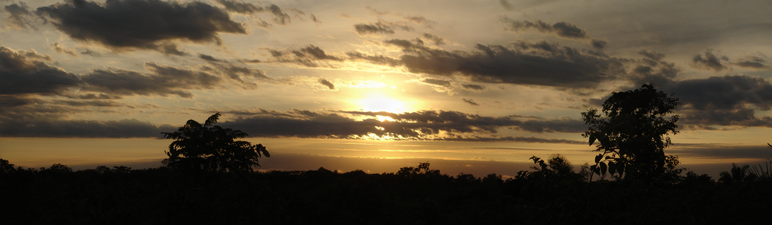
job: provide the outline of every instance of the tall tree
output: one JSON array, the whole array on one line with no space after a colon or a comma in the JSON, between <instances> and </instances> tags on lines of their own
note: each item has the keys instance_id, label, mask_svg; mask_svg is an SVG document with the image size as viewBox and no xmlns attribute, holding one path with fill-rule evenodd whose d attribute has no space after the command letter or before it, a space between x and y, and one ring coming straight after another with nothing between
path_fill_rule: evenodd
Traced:
<instances>
[{"instance_id":1,"label":"tall tree","mask_svg":"<svg viewBox=\"0 0 772 225\"><path fill-rule=\"evenodd\" d=\"M590 139L588 144L593 145L597 139L600 143L595 151L602 152L594 158L596 164L592 168L596 174L616 174L620 178L651 178L665 173L667 163L669 168L673 168L678 163L677 157L664 155L664 148L671 144L671 140L667 133L678 134L677 127L678 115L669 116L678 105L678 98L656 90L651 84L644 84L641 88L623 92L616 92L603 103L602 116L595 108L582 113L583 120L589 127L582 136Z\"/></svg>"},{"instance_id":2,"label":"tall tree","mask_svg":"<svg viewBox=\"0 0 772 225\"><path fill-rule=\"evenodd\" d=\"M164 164L174 169L187 170L199 170L215 172L240 171L251 171L254 166L259 167L258 159L263 155L270 158L270 154L262 144L253 145L246 141L236 141L235 139L247 137L249 135L239 130L234 130L214 125L220 117L220 113L216 113L208 118L203 125L194 120L188 120L186 124L175 132L162 132L165 138L174 140L169 146L169 150L165 152L169 158L164 160Z\"/></svg>"}]
</instances>

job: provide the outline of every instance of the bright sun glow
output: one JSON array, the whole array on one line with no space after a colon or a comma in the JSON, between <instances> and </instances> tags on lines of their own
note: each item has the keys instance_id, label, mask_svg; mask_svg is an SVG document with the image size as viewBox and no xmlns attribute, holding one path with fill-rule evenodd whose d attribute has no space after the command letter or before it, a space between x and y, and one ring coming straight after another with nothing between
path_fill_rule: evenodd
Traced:
<instances>
[{"instance_id":1,"label":"bright sun glow","mask_svg":"<svg viewBox=\"0 0 772 225\"><path fill-rule=\"evenodd\" d=\"M382 111L394 113L400 113L405 111L406 107L404 103L400 101L391 98L381 97L371 97L360 101L362 111L370 111L377 112Z\"/></svg>"}]
</instances>

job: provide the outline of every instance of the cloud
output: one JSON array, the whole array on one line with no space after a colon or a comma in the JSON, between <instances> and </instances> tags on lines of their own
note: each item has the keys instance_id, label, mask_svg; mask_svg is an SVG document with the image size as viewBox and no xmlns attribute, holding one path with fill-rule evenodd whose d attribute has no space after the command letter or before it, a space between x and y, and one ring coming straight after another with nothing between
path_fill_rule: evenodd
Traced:
<instances>
[{"instance_id":1,"label":"cloud","mask_svg":"<svg viewBox=\"0 0 772 225\"><path fill-rule=\"evenodd\" d=\"M334 84L333 84L327 80L322 78L321 78L317 81L321 84L325 86L330 90L334 90L335 88Z\"/></svg>"},{"instance_id":2,"label":"cloud","mask_svg":"<svg viewBox=\"0 0 772 225\"><path fill-rule=\"evenodd\" d=\"M86 48L83 52L79 53L83 55L88 55L94 57L101 57L101 54L97 52L91 51L91 50Z\"/></svg>"},{"instance_id":3,"label":"cloud","mask_svg":"<svg viewBox=\"0 0 772 225\"><path fill-rule=\"evenodd\" d=\"M563 89L595 88L600 82L622 79L626 79L625 64L635 60L610 57L599 52L582 50L543 42L517 42L507 47L499 45L476 45L474 51L450 51L426 46L419 40L392 39L384 41L384 45L402 48L402 55L396 58L379 55L369 55L358 52L346 52L347 58L327 55L322 49L312 45L303 49L282 51L267 49L278 62L294 63L310 67L324 66L334 68L329 62L356 61L397 68L402 66L410 72L442 76L463 76L475 82L494 83L502 83L556 87Z\"/></svg>"},{"instance_id":4,"label":"cloud","mask_svg":"<svg viewBox=\"0 0 772 225\"><path fill-rule=\"evenodd\" d=\"M81 82L76 75L66 72L62 69L51 66L40 60L51 61L50 56L37 54L34 50L26 51L20 50L16 51L0 45L0 77L3 81L0 84L0 95L7 94L56 94L64 92L69 88L78 86Z\"/></svg>"},{"instance_id":5,"label":"cloud","mask_svg":"<svg viewBox=\"0 0 772 225\"><path fill-rule=\"evenodd\" d=\"M5 24L11 27L19 29L36 28L32 24L30 20L33 19L33 14L29 11L29 7L23 2L19 2L18 4L16 3L9 5L4 6L4 10L11 15L6 19Z\"/></svg>"},{"instance_id":6,"label":"cloud","mask_svg":"<svg viewBox=\"0 0 772 225\"><path fill-rule=\"evenodd\" d=\"M137 72L125 70L93 70L88 74L82 77L82 81L88 84L83 87L85 90L117 95L158 95L162 96L171 95L176 95L185 98L191 98L193 94L183 89L211 89L222 82L221 78L205 72L177 68L175 67L158 65L153 63L145 63L145 67L150 73L145 74Z\"/></svg>"},{"instance_id":7,"label":"cloud","mask_svg":"<svg viewBox=\"0 0 772 225\"><path fill-rule=\"evenodd\" d=\"M623 61L603 55L594 54L567 47L562 47L544 42L521 42L513 44L513 48L499 45L475 45L476 51L465 52L459 51L447 51L440 49L434 49L405 40L396 39L383 42L402 48L404 53L400 58L400 63L411 72L445 76L460 75L468 77L473 81L489 83L504 83L528 85L548 86L564 88L593 88L601 82L615 79L624 74Z\"/></svg>"},{"instance_id":8,"label":"cloud","mask_svg":"<svg viewBox=\"0 0 772 225\"><path fill-rule=\"evenodd\" d=\"M77 56L77 54L72 50L68 49L60 44L59 42L56 42L51 45L53 50L61 54L68 54L73 56Z\"/></svg>"},{"instance_id":9,"label":"cloud","mask_svg":"<svg viewBox=\"0 0 772 225\"><path fill-rule=\"evenodd\" d=\"M471 84L462 84L462 87L466 89L474 90L478 91L486 89L483 86Z\"/></svg>"},{"instance_id":10,"label":"cloud","mask_svg":"<svg viewBox=\"0 0 772 225\"><path fill-rule=\"evenodd\" d=\"M170 55L185 55L172 41L182 40L197 43L213 43L220 45L222 41L218 33L229 33L246 34L245 28L241 24L232 20L227 12L219 8L200 2L179 3L174 1L146 0L113 0L101 4L80 0L65 4L57 4L38 8L36 13L50 22L60 31L77 40L87 42L95 42L116 50L129 50L134 49L155 50Z\"/></svg>"},{"instance_id":11,"label":"cloud","mask_svg":"<svg viewBox=\"0 0 772 225\"><path fill-rule=\"evenodd\" d=\"M407 31L411 31L414 29L411 27L403 24L388 22L383 20L379 20L379 21L375 23L363 24L355 24L354 27L356 32L361 36L371 35L386 34L394 34L396 29Z\"/></svg>"},{"instance_id":12,"label":"cloud","mask_svg":"<svg viewBox=\"0 0 772 225\"><path fill-rule=\"evenodd\" d=\"M540 20L532 21L519 21L510 19L506 17L502 17L500 21L506 24L508 29L514 31L518 31L531 29L535 29L542 33L547 33L554 34L559 37L570 39L584 39L588 37L585 31L579 28L572 24L564 22L560 22L550 25Z\"/></svg>"},{"instance_id":13,"label":"cloud","mask_svg":"<svg viewBox=\"0 0 772 225\"><path fill-rule=\"evenodd\" d=\"M469 99L463 98L462 100L467 103L473 106L479 106L479 104L475 102L471 99Z\"/></svg>"},{"instance_id":14,"label":"cloud","mask_svg":"<svg viewBox=\"0 0 772 225\"><path fill-rule=\"evenodd\" d=\"M436 46L437 45L442 45L445 43L445 39L441 37L431 34L427 33L423 33L422 35L423 37L428 39L434 42Z\"/></svg>"},{"instance_id":15,"label":"cloud","mask_svg":"<svg viewBox=\"0 0 772 225\"><path fill-rule=\"evenodd\" d=\"M730 75L728 76L719 76L702 79L695 79L685 80L668 87L667 90L675 93L682 103L700 110L711 108L725 110L731 110L746 105L753 105L763 110L768 110L772 109L772 84L768 81L760 77L755 77L743 75Z\"/></svg>"},{"instance_id":16,"label":"cloud","mask_svg":"<svg viewBox=\"0 0 772 225\"><path fill-rule=\"evenodd\" d=\"M707 49L704 53L694 56L690 65L692 67L698 69L712 70L716 72L719 72L723 70L729 70L729 68L722 63L724 62L728 62L729 58L726 56L714 55L712 49Z\"/></svg>"},{"instance_id":17,"label":"cloud","mask_svg":"<svg viewBox=\"0 0 772 225\"><path fill-rule=\"evenodd\" d=\"M344 59L339 57L328 55L320 48L313 45L308 46L297 50L289 50L281 51L272 49L268 49L269 53L279 62L292 63L303 65L309 67L318 67L322 66L329 67L334 67L328 63L320 64L325 61L343 61Z\"/></svg>"},{"instance_id":18,"label":"cloud","mask_svg":"<svg viewBox=\"0 0 772 225\"><path fill-rule=\"evenodd\" d=\"M451 82L449 81L444 80L427 78L428 79L425 79L421 80L421 82L440 86L447 87L451 86Z\"/></svg>"},{"instance_id":19,"label":"cloud","mask_svg":"<svg viewBox=\"0 0 772 225\"><path fill-rule=\"evenodd\" d=\"M176 130L176 127L169 125L162 125L158 126L146 121L140 121L136 119L112 120L106 121L84 120L62 120L38 118L19 120L11 120L0 116L0 120L3 124L0 128L0 136L9 137L98 137L121 138L144 137L151 137L162 138L161 132L170 132Z\"/></svg>"},{"instance_id":20,"label":"cloud","mask_svg":"<svg viewBox=\"0 0 772 225\"><path fill-rule=\"evenodd\" d=\"M599 49L604 49L607 44L607 41L602 40L592 39L591 42L591 44L594 48Z\"/></svg>"},{"instance_id":21,"label":"cloud","mask_svg":"<svg viewBox=\"0 0 772 225\"><path fill-rule=\"evenodd\" d=\"M565 126L571 119L545 120L541 122L516 121L515 117L486 117L452 111L423 111L403 113L340 111L339 113L368 117L359 121L336 113L327 114L295 109L287 112L280 112L263 110L253 113L253 117L241 118L227 122L223 122L221 126L230 127L244 131L254 137L289 137L312 138L340 138L367 139L371 134L381 138L390 137L397 139L444 140L463 140L467 141L480 140L488 141L508 138L491 136L500 128L518 129L531 132L580 132L572 126ZM396 121L377 121L376 116L390 117ZM583 126L583 121L573 121L573 123ZM269 126L273 129L263 129ZM516 138L510 141L518 141ZM546 127L535 127L539 125Z\"/></svg>"},{"instance_id":22,"label":"cloud","mask_svg":"<svg viewBox=\"0 0 772 225\"><path fill-rule=\"evenodd\" d=\"M772 70L772 66L764 64L766 60L760 57L756 56L748 56L730 64L740 67L753 69L762 70Z\"/></svg>"}]
</instances>

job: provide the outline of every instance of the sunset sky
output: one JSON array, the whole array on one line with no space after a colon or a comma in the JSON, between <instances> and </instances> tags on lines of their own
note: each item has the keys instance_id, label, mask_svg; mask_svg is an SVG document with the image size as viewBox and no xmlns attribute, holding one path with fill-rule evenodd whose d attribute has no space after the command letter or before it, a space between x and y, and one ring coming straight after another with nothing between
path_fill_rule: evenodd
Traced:
<instances>
[{"instance_id":1,"label":"sunset sky","mask_svg":"<svg viewBox=\"0 0 772 225\"><path fill-rule=\"evenodd\" d=\"M223 113L219 125L248 132L248 141L265 145L273 157L261 159L262 169L302 170L322 168L346 171L395 172L402 167L429 161L434 169L452 175L462 172L483 176L489 173L513 175L531 165L530 156L565 155L576 167L592 160L596 152L581 135L587 128L579 113L598 107L614 92L630 90L648 83L679 98L679 130L665 154L679 155L683 167L714 176L736 164L757 163L772 157L767 143L772 141L772 37L772 1L657 1L586 0L416 1L273 1L229 0L173 1L145 0L34 0L28 1L0 0L0 139L0 157L16 165L35 168L60 163L79 169L93 168L99 165L124 165L136 168L158 167L171 140L164 139L160 132L171 132L191 118L201 122L216 112Z\"/></svg>"}]
</instances>

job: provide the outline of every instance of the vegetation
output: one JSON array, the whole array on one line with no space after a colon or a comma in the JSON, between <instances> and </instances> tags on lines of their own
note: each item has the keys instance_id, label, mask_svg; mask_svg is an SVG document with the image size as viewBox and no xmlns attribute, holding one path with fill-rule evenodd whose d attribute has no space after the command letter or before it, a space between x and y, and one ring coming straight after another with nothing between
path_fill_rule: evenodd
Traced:
<instances>
[{"instance_id":1,"label":"vegetation","mask_svg":"<svg viewBox=\"0 0 772 225\"><path fill-rule=\"evenodd\" d=\"M186 124L175 132L162 132L165 138L174 140L169 146L169 150L165 152L169 158L164 160L164 164L171 168L178 170L219 172L251 172L254 167L259 167L258 159L263 155L270 158L270 154L262 144L254 145L246 141L236 141L235 139L247 137L247 134L239 130L234 130L214 125L220 117L220 113L216 113L208 118L203 125L194 120L188 120Z\"/></svg>"},{"instance_id":2,"label":"vegetation","mask_svg":"<svg viewBox=\"0 0 772 225\"><path fill-rule=\"evenodd\" d=\"M588 138L591 146L596 140L600 142L597 146L597 151L602 152L594 158L596 164L590 168L598 175L615 174L620 178L645 179L649 180L672 171L678 163L677 156L665 156L664 150L671 142L668 133L676 134L678 115L669 116L678 105L678 98L658 91L651 84L645 84L639 89L623 92L616 92L603 103L603 116L595 108L582 113L583 120L590 126L583 136Z\"/></svg>"},{"instance_id":3,"label":"vegetation","mask_svg":"<svg viewBox=\"0 0 772 225\"><path fill-rule=\"evenodd\" d=\"M632 180L587 182L587 177L568 168L573 166L559 155L546 160L536 159L535 170L521 171L515 178L504 180L497 173L478 178L465 173L451 176L429 168L429 163L422 163L417 167L405 167L394 173L368 174L362 171L341 173L322 168L308 171L277 171L249 173L242 177L236 174L211 171L192 173L163 168L135 170L125 167L99 167L75 172L63 165L55 165L48 168L28 169L17 167L3 160L0 168L14 168L0 173L0 220L5 224L254 224L519 224L634 224L765 223L771 219L772 199L772 182L759 180L735 183L714 182L706 175L699 176L691 172L674 182Z\"/></svg>"}]
</instances>

